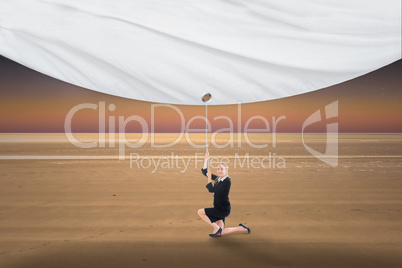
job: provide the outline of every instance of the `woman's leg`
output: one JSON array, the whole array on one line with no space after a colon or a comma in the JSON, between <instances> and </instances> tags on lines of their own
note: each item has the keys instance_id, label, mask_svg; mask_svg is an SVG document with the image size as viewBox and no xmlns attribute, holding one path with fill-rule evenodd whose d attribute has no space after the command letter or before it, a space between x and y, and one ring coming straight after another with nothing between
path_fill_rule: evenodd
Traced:
<instances>
[{"instance_id":1,"label":"woman's leg","mask_svg":"<svg viewBox=\"0 0 402 268\"><path fill-rule=\"evenodd\" d=\"M214 228L213 233L216 233L219 229L220 225L219 227L216 222L212 223L207 215L206 216L205 209L203 208L198 210L198 214L201 218L202 219L209 224Z\"/></svg>"},{"instance_id":2,"label":"woman's leg","mask_svg":"<svg viewBox=\"0 0 402 268\"><path fill-rule=\"evenodd\" d=\"M247 233L247 229L244 228L240 226L236 227L224 228L224 225L223 220L220 220L216 222L218 226L222 228L223 229L221 235L225 235L231 233L241 231L246 231Z\"/></svg>"}]
</instances>

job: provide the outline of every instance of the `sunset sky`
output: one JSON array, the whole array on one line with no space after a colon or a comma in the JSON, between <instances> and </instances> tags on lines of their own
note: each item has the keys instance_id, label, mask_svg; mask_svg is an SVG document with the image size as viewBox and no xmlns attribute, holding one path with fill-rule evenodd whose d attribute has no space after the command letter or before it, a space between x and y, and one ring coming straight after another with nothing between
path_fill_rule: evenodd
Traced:
<instances>
[{"instance_id":1,"label":"sunset sky","mask_svg":"<svg viewBox=\"0 0 402 268\"><path fill-rule=\"evenodd\" d=\"M326 123L339 122L339 132L346 133L402 133L402 61L401 60L368 74L346 82L305 94L274 100L241 105L241 123L238 122L238 105L208 106L208 117L212 125L212 132L229 128L229 123L226 119L213 120L218 116L227 116L232 120L234 132L238 132L239 124L243 132L246 121L256 115L261 118L250 121L249 128L258 129L266 128L261 116L267 120L272 131L272 117L278 118L282 116L282 120L278 122L276 132L281 133L301 132L303 122L314 112L335 101L339 103L339 116L328 121L321 121L306 128L306 132L325 132ZM115 132L118 132L119 116L124 120L130 116L137 115L144 119L150 133L152 103L122 98L96 92L69 84L44 75L0 56L0 133L60 133L65 132L64 125L68 112L77 105L86 103L98 105L98 110L84 109L78 111L72 118L72 132L99 132L99 104L104 101L106 109L106 132L114 132L109 129L109 118L115 121ZM170 107L159 107L155 109L154 132L179 132L182 126L178 112ZM174 106L183 113L186 125L193 116L205 116L205 105L196 106L176 105ZM125 132L143 132L141 124L134 120L126 124ZM190 125L190 129L205 128L205 122L200 118L194 120ZM114 104L116 108L113 112L108 110L109 104ZM270 132L265 129L260 132ZM246 88L243 94L247 94Z\"/></svg>"}]
</instances>

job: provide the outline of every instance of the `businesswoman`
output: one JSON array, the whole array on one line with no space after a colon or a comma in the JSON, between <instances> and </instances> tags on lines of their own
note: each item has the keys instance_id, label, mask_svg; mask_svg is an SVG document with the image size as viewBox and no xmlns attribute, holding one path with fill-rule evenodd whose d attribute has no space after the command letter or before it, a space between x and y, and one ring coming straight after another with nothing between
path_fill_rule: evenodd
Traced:
<instances>
[{"instance_id":1,"label":"businesswoman","mask_svg":"<svg viewBox=\"0 0 402 268\"><path fill-rule=\"evenodd\" d=\"M209 156L209 152L206 152L205 155L204 165L202 169L202 174L208 178L208 183L206 187L209 191L214 193L214 197L213 208L203 208L198 210L198 215L205 221L213 227L213 232L209 234L212 238L213 237L224 235L234 232L241 231L250 233L251 232L250 228L246 226L241 222L238 227L224 228L225 218L230 215L231 210L231 206L229 200L229 193L231 185L231 181L228 175L228 167L226 163L220 163L218 167L217 173L218 175L211 174L211 170L207 170L207 165ZM213 181L215 182L213 186Z\"/></svg>"}]
</instances>

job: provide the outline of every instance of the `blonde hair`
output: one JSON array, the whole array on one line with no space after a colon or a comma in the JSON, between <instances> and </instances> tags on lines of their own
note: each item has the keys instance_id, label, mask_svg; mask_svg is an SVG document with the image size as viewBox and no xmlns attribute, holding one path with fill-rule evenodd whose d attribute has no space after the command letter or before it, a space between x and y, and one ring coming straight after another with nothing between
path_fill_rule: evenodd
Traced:
<instances>
[{"instance_id":1,"label":"blonde hair","mask_svg":"<svg viewBox=\"0 0 402 268\"><path fill-rule=\"evenodd\" d=\"M222 162L218 165L222 165L228 172L228 168L229 168L227 164Z\"/></svg>"}]
</instances>

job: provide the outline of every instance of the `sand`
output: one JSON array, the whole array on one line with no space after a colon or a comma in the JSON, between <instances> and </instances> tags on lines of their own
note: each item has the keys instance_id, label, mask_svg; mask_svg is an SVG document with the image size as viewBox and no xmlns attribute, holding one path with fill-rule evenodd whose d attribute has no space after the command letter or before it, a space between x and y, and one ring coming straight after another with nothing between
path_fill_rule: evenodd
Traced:
<instances>
[{"instance_id":1,"label":"sand","mask_svg":"<svg viewBox=\"0 0 402 268\"><path fill-rule=\"evenodd\" d=\"M358 134L341 135L339 142L339 162L337 167L332 167L310 155L305 149L297 135L281 135L275 148L254 149L244 143L241 148L211 148L211 155L229 159L232 188L230 194L232 213L226 220L227 228L246 221L253 233L235 233L217 238L210 238L211 227L198 218L197 209L212 206L212 195L205 189L206 179L200 174L201 161L195 153L203 154L203 149L196 149L183 142L169 148L154 148L148 143L138 149L126 149L126 155L139 154L137 163L129 160L119 161L117 148L102 148L80 149L65 141L63 135L29 135L1 134L0 139L0 267L262 267L294 266L307 267L396 267L402 265L402 135ZM266 166L271 152L271 167L239 166L245 159L265 159ZM322 136L311 135L309 144L318 150L326 147ZM154 169L150 156L159 157L165 162L165 168ZM254 143L264 144L272 138L260 135L254 136ZM274 166L272 160L285 159L285 167ZM169 140L172 136L161 134L156 138L160 142ZM175 159L189 161L187 169ZM201 141L203 136L194 135L194 140Z\"/></svg>"}]
</instances>

